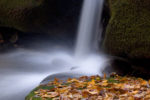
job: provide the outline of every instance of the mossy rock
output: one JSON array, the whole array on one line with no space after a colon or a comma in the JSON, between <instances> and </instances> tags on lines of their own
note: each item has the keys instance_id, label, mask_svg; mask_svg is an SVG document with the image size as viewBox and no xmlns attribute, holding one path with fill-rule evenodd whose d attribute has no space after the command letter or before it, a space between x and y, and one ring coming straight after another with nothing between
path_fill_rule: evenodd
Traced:
<instances>
[{"instance_id":1,"label":"mossy rock","mask_svg":"<svg viewBox=\"0 0 150 100\"><path fill-rule=\"evenodd\" d=\"M106 52L112 55L117 56L125 57L133 59L144 58L149 59L150 57L150 14L150 1L148 0L108 0L111 16L106 31L105 38L103 42L103 47Z\"/></svg>"},{"instance_id":2,"label":"mossy rock","mask_svg":"<svg viewBox=\"0 0 150 100\"><path fill-rule=\"evenodd\" d=\"M22 1L18 0L0 0L0 26L12 27L18 29L22 31L29 31L28 27L31 27L30 24L28 26L29 20L31 23L31 25L33 25L31 19L29 19L29 16L32 15L33 9L42 5L44 0L20 0Z\"/></svg>"},{"instance_id":3,"label":"mossy rock","mask_svg":"<svg viewBox=\"0 0 150 100\"><path fill-rule=\"evenodd\" d=\"M29 93L28 96L26 96L25 100L42 100L42 98L41 97L37 97L35 93L34 92L40 89L51 89L55 87L53 86L49 86L41 85L39 86ZM47 98L49 99L45 99L48 100L52 100L52 98Z\"/></svg>"},{"instance_id":4,"label":"mossy rock","mask_svg":"<svg viewBox=\"0 0 150 100\"><path fill-rule=\"evenodd\" d=\"M6 10L10 9L19 8L32 8L37 6L41 4L43 0L21 0L23 1L17 0L0 0L0 8L2 8Z\"/></svg>"},{"instance_id":5,"label":"mossy rock","mask_svg":"<svg viewBox=\"0 0 150 100\"><path fill-rule=\"evenodd\" d=\"M65 31L67 30L72 30L72 26L74 28L77 23L76 21L78 16L80 12L80 6L82 1L78 0L78 2L74 0L68 0L65 2L61 0L0 0L0 27L7 27L14 28L20 31L28 33L51 33L55 34L56 33L60 33L60 31L60 27L62 31L61 32L68 33L68 34L70 33ZM66 27L70 27L66 29L65 30ZM59 27L59 31L58 29Z\"/></svg>"}]
</instances>

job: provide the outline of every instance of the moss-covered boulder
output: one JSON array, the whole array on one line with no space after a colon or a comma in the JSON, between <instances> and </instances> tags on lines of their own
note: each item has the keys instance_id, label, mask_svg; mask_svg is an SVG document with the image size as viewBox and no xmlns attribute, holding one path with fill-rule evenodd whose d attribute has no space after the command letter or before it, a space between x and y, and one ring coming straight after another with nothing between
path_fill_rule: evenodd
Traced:
<instances>
[{"instance_id":1,"label":"moss-covered boulder","mask_svg":"<svg viewBox=\"0 0 150 100\"><path fill-rule=\"evenodd\" d=\"M135 59L141 58L148 59L150 58L150 1L148 0L108 0L110 11L111 17L108 24L106 31L105 38L103 44L104 50L108 53L115 56L119 56L128 58Z\"/></svg>"},{"instance_id":2,"label":"moss-covered boulder","mask_svg":"<svg viewBox=\"0 0 150 100\"><path fill-rule=\"evenodd\" d=\"M67 3L62 0L0 0L0 26L3 27L9 27L14 28L23 32L42 33L51 33L56 34L54 33L59 33L58 29L61 30L62 33L70 33L68 32L63 32L66 30L71 30L75 27L76 23L77 16L79 15L80 7L82 0L80 1L78 0L78 2L74 0L67 0Z\"/></svg>"},{"instance_id":3,"label":"moss-covered boulder","mask_svg":"<svg viewBox=\"0 0 150 100\"><path fill-rule=\"evenodd\" d=\"M33 22L30 18L29 20L29 16L30 16L32 12L31 11L37 7L41 6L43 4L43 0L20 0L22 1L18 0L0 0L0 26L13 27L17 29L25 31L29 31L28 27L32 27L29 25L33 25L34 23L33 24L34 19ZM35 19L36 21L36 18ZM31 24L28 24L29 23Z\"/></svg>"}]
</instances>

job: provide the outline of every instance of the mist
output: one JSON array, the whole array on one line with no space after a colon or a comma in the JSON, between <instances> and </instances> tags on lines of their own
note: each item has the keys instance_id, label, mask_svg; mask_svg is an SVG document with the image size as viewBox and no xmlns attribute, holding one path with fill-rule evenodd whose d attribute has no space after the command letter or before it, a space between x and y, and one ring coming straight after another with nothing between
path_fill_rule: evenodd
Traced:
<instances>
[{"instance_id":1,"label":"mist","mask_svg":"<svg viewBox=\"0 0 150 100\"><path fill-rule=\"evenodd\" d=\"M0 55L0 87L2 92L0 98L0 100L14 100L24 100L27 95L30 91L36 87L41 84L44 84L51 80L53 80L56 76L56 78L65 79L72 77L72 78L87 75L85 76L96 75L100 75L101 77L103 69L105 68L107 59L105 55L101 53L99 49L95 49L99 47L98 46L99 39L94 37L97 37L97 34L101 35L102 30L98 30L103 28L100 27L100 24L101 16L103 5L103 1L101 0L95 0L93 3L93 0L85 0L83 6L83 8L81 12L81 16L78 27L78 34L74 42L76 42L71 46L67 45L73 42L73 40L66 38L64 38L62 42L58 38L52 39L55 38L51 35L52 36L50 41L40 39L43 35L38 36L39 40L36 40L36 42L32 41L31 43L27 41L26 43L30 45L30 49L28 48L20 48L20 47L13 51L1 54ZM59 44L54 40L56 40L63 43L64 41L64 44ZM67 34L72 34L70 33L64 33ZM62 33L64 32L59 32Z\"/></svg>"},{"instance_id":2,"label":"mist","mask_svg":"<svg viewBox=\"0 0 150 100\"><path fill-rule=\"evenodd\" d=\"M42 51L19 49L15 51L0 55L0 79L1 79L0 83L0 87L2 92L0 98L0 100L12 100L12 98L15 100L24 100L25 96L34 88L39 85L42 80L48 76L51 75L59 73L64 73L62 74L69 73L70 75L74 72L73 77L75 77L79 75L77 74L84 75L93 75L97 74L101 75L100 71L103 67L101 66L104 66L105 62L104 58L102 56L100 57L96 55L92 54L84 60L80 61L75 61L73 57L73 53L62 48L61 50L54 49L49 52ZM70 76L68 75L69 76L65 78L67 78Z\"/></svg>"}]
</instances>

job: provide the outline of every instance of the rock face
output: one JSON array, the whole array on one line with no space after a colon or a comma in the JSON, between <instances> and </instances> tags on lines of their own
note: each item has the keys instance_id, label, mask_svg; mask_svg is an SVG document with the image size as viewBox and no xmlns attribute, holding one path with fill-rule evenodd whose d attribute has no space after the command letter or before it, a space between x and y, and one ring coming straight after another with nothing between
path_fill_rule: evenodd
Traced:
<instances>
[{"instance_id":1,"label":"rock face","mask_svg":"<svg viewBox=\"0 0 150 100\"><path fill-rule=\"evenodd\" d=\"M103 43L103 47L106 52L114 56L118 56L127 58L132 59L150 59L150 1L148 0L108 0L111 16L109 23L106 30L105 38Z\"/></svg>"},{"instance_id":2,"label":"rock face","mask_svg":"<svg viewBox=\"0 0 150 100\"><path fill-rule=\"evenodd\" d=\"M67 38L67 42L70 39L75 40L74 38L76 34L76 31L78 23L78 19L79 17L82 4L82 0L31 0L0 0L0 52L3 51L7 51L3 48L6 48L10 47L9 49L13 47L17 44L22 47L25 47L25 44L30 44L36 41L36 43L39 39L41 42L49 40L55 42L53 43L58 42L62 40L66 41L66 37ZM71 43L72 46L72 42L71 42L67 43Z\"/></svg>"},{"instance_id":3,"label":"rock face","mask_svg":"<svg viewBox=\"0 0 150 100\"><path fill-rule=\"evenodd\" d=\"M40 7L42 5L43 1L44 0L22 0L24 1L16 0L1 0L0 3L0 26L13 27L17 29L22 30L28 31L28 29L27 28L32 26L29 26L35 24L33 23L27 25L27 23L30 23L30 21L28 21L32 19L28 19L32 12L30 11L33 11L36 7ZM34 21L38 19L36 18L35 18Z\"/></svg>"},{"instance_id":4,"label":"rock face","mask_svg":"<svg viewBox=\"0 0 150 100\"><path fill-rule=\"evenodd\" d=\"M71 24L76 21L78 15L79 16L80 7L82 0L78 0L78 2L75 0L66 0L65 2L62 0L21 0L0 0L0 26L5 27L10 27L14 28L23 32L45 33L59 33L57 32L56 32L56 28L62 27L62 29L63 30L71 29L77 24ZM69 28L65 29L64 27L67 26ZM61 27L60 25L61 24Z\"/></svg>"}]
</instances>

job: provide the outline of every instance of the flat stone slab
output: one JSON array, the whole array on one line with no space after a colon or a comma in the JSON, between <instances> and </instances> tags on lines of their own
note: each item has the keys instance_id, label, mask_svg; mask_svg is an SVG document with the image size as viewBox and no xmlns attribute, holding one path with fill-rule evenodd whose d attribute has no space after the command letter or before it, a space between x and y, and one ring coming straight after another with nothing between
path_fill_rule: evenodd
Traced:
<instances>
[{"instance_id":1,"label":"flat stone slab","mask_svg":"<svg viewBox=\"0 0 150 100\"><path fill-rule=\"evenodd\" d=\"M38 86L30 92L26 98L24 99L27 100L40 100L42 99L37 97L33 98L32 98L34 94L34 90L35 91L39 89L48 89L52 87L50 87L44 86L51 81L52 81L56 78L62 80L67 80L69 78L76 78L86 75L84 74L80 74L76 72L73 72L69 71L71 72L66 72L53 74L48 76L41 82L39 86Z\"/></svg>"}]
</instances>

